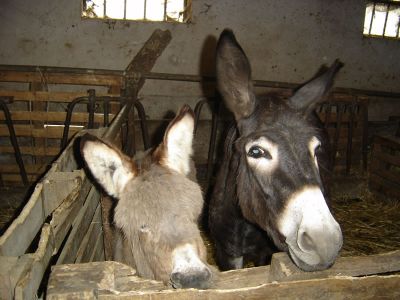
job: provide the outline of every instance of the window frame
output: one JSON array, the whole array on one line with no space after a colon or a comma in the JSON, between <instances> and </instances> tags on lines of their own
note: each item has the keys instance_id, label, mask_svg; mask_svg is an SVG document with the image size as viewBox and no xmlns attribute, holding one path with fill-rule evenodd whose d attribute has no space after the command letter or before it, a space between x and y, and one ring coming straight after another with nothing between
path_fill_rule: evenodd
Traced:
<instances>
[{"instance_id":1,"label":"window frame","mask_svg":"<svg viewBox=\"0 0 400 300\"><path fill-rule=\"evenodd\" d=\"M183 10L184 15L181 21L176 20L168 16L167 11L167 2L170 0L160 0L164 1L164 5L163 20L156 20L146 19L146 4L147 0L142 0L144 3L144 10L143 14L144 14L142 19L132 19L126 18L126 14L127 0L124 0L124 14L123 18L119 18L109 17L106 14L107 9L105 4L104 7L103 16L100 17L96 16L85 16L84 14L85 10L85 6L88 0L81 0L81 9L80 11L81 19L90 20L114 21L133 22L150 22L163 23L184 24L188 24L192 23L192 14L193 0L184 0L184 12ZM105 3L112 0L101 0Z\"/></svg>"},{"instance_id":2,"label":"window frame","mask_svg":"<svg viewBox=\"0 0 400 300\"><path fill-rule=\"evenodd\" d=\"M397 27L396 36L392 36L386 35L386 28L391 5L399 9L400 9L400 1L382 0L377 0L375 1L367 1L365 5L365 10L363 28L363 37L368 38L379 38L395 40L400 40L400 15L397 23ZM382 30L382 34L375 34L371 33L373 27L374 17L376 10L376 5L386 5L385 20ZM367 9L369 4L373 4L371 16L369 20L367 20ZM368 30L367 34L365 31L365 22L369 21Z\"/></svg>"}]
</instances>

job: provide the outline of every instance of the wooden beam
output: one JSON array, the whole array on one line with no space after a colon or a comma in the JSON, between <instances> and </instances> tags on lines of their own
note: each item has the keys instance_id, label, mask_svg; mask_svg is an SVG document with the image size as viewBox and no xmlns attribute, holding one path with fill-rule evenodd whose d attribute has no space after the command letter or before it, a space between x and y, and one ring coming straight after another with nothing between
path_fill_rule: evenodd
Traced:
<instances>
[{"instance_id":1,"label":"wooden beam","mask_svg":"<svg viewBox=\"0 0 400 300\"><path fill-rule=\"evenodd\" d=\"M58 92L38 91L32 92L34 91L24 91L8 90L0 89L0 96L10 96L14 97L14 101L38 101L61 102L70 102L75 99L80 97L84 97L88 96L87 92ZM97 96L105 96L116 97L120 96L118 89L112 89L113 93L98 93Z\"/></svg>"},{"instance_id":2,"label":"wooden beam","mask_svg":"<svg viewBox=\"0 0 400 300\"><path fill-rule=\"evenodd\" d=\"M14 125L15 131L17 136L32 137L38 137L57 138L61 138L63 133L63 128L62 126L58 127L48 127L44 129L36 129L29 125ZM0 136L9 136L9 132L7 127L4 125L0 125ZM70 137L74 134L80 130L72 127L69 131L69 135Z\"/></svg>"},{"instance_id":3,"label":"wooden beam","mask_svg":"<svg viewBox=\"0 0 400 300\"><path fill-rule=\"evenodd\" d=\"M98 85L111 86L115 85L122 86L122 76L110 75L81 74L69 74L55 73L29 72L7 71L0 71L0 81L7 82L40 82L44 79L47 84L65 84L88 85Z\"/></svg>"}]
</instances>

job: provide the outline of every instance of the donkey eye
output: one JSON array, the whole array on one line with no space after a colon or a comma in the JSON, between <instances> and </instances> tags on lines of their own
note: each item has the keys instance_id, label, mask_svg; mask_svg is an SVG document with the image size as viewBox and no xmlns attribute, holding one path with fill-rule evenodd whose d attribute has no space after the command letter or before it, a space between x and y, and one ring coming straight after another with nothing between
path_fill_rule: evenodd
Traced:
<instances>
[{"instance_id":1,"label":"donkey eye","mask_svg":"<svg viewBox=\"0 0 400 300\"><path fill-rule=\"evenodd\" d=\"M314 152L314 156L318 155L317 154L321 149L321 145L319 142L315 147Z\"/></svg>"},{"instance_id":2,"label":"donkey eye","mask_svg":"<svg viewBox=\"0 0 400 300\"><path fill-rule=\"evenodd\" d=\"M259 159L258 158L264 157L268 159L270 159L272 158L269 152L258 146L252 146L248 151L247 155L253 158Z\"/></svg>"}]
</instances>

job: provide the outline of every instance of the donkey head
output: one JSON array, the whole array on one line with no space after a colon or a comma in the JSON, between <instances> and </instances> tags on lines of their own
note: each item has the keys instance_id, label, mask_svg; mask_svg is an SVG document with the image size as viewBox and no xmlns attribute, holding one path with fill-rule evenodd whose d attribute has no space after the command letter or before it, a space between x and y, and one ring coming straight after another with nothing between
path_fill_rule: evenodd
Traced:
<instances>
[{"instance_id":1,"label":"donkey head","mask_svg":"<svg viewBox=\"0 0 400 300\"><path fill-rule=\"evenodd\" d=\"M81 143L81 151L87 165L93 176L106 192L118 200L115 210L114 223L123 233L130 248L133 258L125 261L133 261L139 275L152 279L162 280L166 283L171 283L175 287L191 287L206 288L211 280L211 272L206 263L206 251L197 224L203 205L202 193L198 184L189 179L189 175L194 171L191 159L194 122L193 113L188 106L184 106L166 130L163 141L154 151L150 152L140 160L134 160L123 154L113 146L105 143L98 139L90 136L83 136Z\"/></svg>"},{"instance_id":2,"label":"donkey head","mask_svg":"<svg viewBox=\"0 0 400 300\"><path fill-rule=\"evenodd\" d=\"M313 109L330 88L335 74L340 67L340 63L336 62L323 74L307 83L285 101L271 98L259 99L253 93L250 64L245 54L231 31L225 30L221 35L217 47L217 73L218 87L226 105L235 117L239 136L235 143L236 149L240 156L240 164L238 172L237 187L238 202L244 217L253 223L257 224L266 231L280 250L288 251L296 264L304 270L315 270L327 268L333 263L342 245L342 236L340 227L331 214L327 205L323 194L324 190L319 171L326 145L322 132L312 124Z\"/></svg>"}]
</instances>

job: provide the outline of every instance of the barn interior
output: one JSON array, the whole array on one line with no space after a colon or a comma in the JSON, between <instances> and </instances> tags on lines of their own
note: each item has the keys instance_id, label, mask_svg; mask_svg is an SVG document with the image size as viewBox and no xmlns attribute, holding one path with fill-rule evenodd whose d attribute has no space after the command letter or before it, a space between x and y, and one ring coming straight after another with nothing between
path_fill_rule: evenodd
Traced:
<instances>
[{"instance_id":1,"label":"barn interior","mask_svg":"<svg viewBox=\"0 0 400 300\"><path fill-rule=\"evenodd\" d=\"M61 178L49 179L54 168L71 171L83 167L73 160L73 138L87 130L101 135L117 121L124 107L129 104L129 111L123 111L123 119L112 131L123 150L130 156L158 144L168 123L183 104L188 104L195 111L194 158L198 178L207 202L211 193L222 155L223 138L233 118L224 106L216 88L215 77L215 49L219 34L226 28L232 29L250 60L254 87L258 94L273 93L283 98L318 73L323 66L329 66L338 58L344 65L336 78L332 91L316 110L328 132L333 153L331 196L331 209L343 229L344 241L341 257L377 255L400 249L400 88L399 31L400 1L333 1L310 0L305 1L221 0L86 0L38 1L2 0L0 4L0 230L5 247L0 252L0 257L14 256L6 244L16 221L38 190L38 183L61 182ZM49 273L50 266L68 262L100 261L107 258L107 224L93 228L100 241L99 251L85 259L70 259L50 258L39 273L41 277ZM33 282L14 279L2 287L2 296L45 295L47 280ZM30 234L33 238L16 258L37 251L43 226L56 217L51 213L41 215L43 222ZM207 236L207 225L204 221L201 225L208 248L210 263L214 263L212 243ZM74 228L72 220L59 240L64 246ZM44 194L67 195L56 184ZM83 203L65 218L75 218ZM101 213L94 208L92 215L101 221ZM3 270L15 265L16 259ZM63 204L58 201L54 210ZM20 243L17 239L9 243Z\"/></svg>"}]
</instances>

